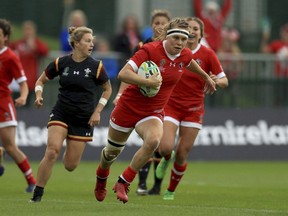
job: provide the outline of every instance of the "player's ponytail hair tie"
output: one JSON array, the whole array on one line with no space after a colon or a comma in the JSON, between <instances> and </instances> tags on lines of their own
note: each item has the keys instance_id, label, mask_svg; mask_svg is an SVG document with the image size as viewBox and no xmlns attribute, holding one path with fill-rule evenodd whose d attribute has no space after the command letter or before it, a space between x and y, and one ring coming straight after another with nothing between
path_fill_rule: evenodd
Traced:
<instances>
[{"instance_id":1,"label":"player's ponytail hair tie","mask_svg":"<svg viewBox=\"0 0 288 216\"><path fill-rule=\"evenodd\" d=\"M175 35L180 35L185 37L188 38L189 34L189 32L187 30L174 28L172 29L167 30L167 34L166 38L167 37Z\"/></svg>"},{"instance_id":2,"label":"player's ponytail hair tie","mask_svg":"<svg viewBox=\"0 0 288 216\"><path fill-rule=\"evenodd\" d=\"M68 32L70 36L73 32L76 32L74 31L78 28L74 26L70 26L72 27L69 27Z\"/></svg>"}]
</instances>

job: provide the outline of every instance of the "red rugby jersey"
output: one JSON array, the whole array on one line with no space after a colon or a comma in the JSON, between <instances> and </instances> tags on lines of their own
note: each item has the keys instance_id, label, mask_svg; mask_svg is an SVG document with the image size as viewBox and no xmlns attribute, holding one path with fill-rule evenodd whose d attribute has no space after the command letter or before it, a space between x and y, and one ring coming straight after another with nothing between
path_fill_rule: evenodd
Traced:
<instances>
[{"instance_id":1,"label":"red rugby jersey","mask_svg":"<svg viewBox=\"0 0 288 216\"><path fill-rule=\"evenodd\" d=\"M27 80L21 63L19 58L16 55L10 48L6 47L4 47L0 52L0 96L3 97L9 96L11 93L11 89L10 91L9 86L13 79L14 79L19 83L20 83Z\"/></svg>"},{"instance_id":2,"label":"red rugby jersey","mask_svg":"<svg viewBox=\"0 0 288 216\"><path fill-rule=\"evenodd\" d=\"M127 107L136 112L144 112L142 113L156 112L154 113L162 112L164 107L167 102L172 91L181 77L184 72L186 66L188 66L192 58L192 54L190 50L185 47L179 55L172 56L166 52L164 47L165 41L154 41L156 42L147 43L132 56L128 63L132 66L136 73L141 64L145 61L150 60L156 63L160 70L162 77L162 84L160 89L157 95L151 98L143 96L141 93L138 86L134 85L131 85L125 89L117 104Z\"/></svg>"},{"instance_id":3,"label":"red rugby jersey","mask_svg":"<svg viewBox=\"0 0 288 216\"><path fill-rule=\"evenodd\" d=\"M181 79L177 84L173 91L169 100L169 103L173 103L175 105L180 109L183 109L183 111L187 111L193 109L194 107L198 107L202 105L204 106L204 95L205 97L204 90L205 82L198 74L192 73L186 69L186 70ZM197 48L192 51L193 55L193 59L199 64L202 69L208 73L213 73L219 78L226 76L218 58L213 50L204 46L199 44Z\"/></svg>"}]
</instances>

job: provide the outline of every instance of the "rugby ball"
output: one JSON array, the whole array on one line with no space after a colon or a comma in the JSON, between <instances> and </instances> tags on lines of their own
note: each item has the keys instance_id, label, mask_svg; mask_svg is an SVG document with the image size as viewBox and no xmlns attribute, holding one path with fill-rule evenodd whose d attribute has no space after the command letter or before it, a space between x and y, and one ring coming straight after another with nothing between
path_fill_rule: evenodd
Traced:
<instances>
[{"instance_id":1,"label":"rugby ball","mask_svg":"<svg viewBox=\"0 0 288 216\"><path fill-rule=\"evenodd\" d=\"M152 61L144 61L140 66L137 72L138 75L143 78L147 79L151 76L155 74L157 74L157 77L160 78L161 76L161 74L157 64ZM154 88L146 86L139 86L140 92L145 96L149 97L153 97L159 92L160 88L160 86L156 88Z\"/></svg>"}]
</instances>

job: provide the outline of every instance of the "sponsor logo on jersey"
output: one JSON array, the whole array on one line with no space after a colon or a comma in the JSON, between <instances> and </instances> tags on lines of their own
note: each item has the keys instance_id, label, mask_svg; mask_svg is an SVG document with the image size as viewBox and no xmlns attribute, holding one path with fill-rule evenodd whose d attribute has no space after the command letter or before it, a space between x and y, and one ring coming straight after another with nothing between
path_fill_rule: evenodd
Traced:
<instances>
[{"instance_id":1,"label":"sponsor logo on jersey","mask_svg":"<svg viewBox=\"0 0 288 216\"><path fill-rule=\"evenodd\" d=\"M10 114L7 112L5 112L4 117L5 115L5 119L6 121L11 120Z\"/></svg>"},{"instance_id":2,"label":"sponsor logo on jersey","mask_svg":"<svg viewBox=\"0 0 288 216\"><path fill-rule=\"evenodd\" d=\"M85 77L89 77L89 73L91 73L91 72L90 68L86 68L85 70L84 68L85 73Z\"/></svg>"},{"instance_id":3,"label":"sponsor logo on jersey","mask_svg":"<svg viewBox=\"0 0 288 216\"><path fill-rule=\"evenodd\" d=\"M49 117L49 122L51 120L54 115L52 112Z\"/></svg>"},{"instance_id":4,"label":"sponsor logo on jersey","mask_svg":"<svg viewBox=\"0 0 288 216\"><path fill-rule=\"evenodd\" d=\"M69 67L65 67L64 69L63 76L68 76L69 75L68 70L69 72Z\"/></svg>"},{"instance_id":5,"label":"sponsor logo on jersey","mask_svg":"<svg viewBox=\"0 0 288 216\"><path fill-rule=\"evenodd\" d=\"M162 72L166 71L165 70L164 65L165 67L166 61L165 59L161 59L160 62L159 70Z\"/></svg>"},{"instance_id":6,"label":"sponsor logo on jersey","mask_svg":"<svg viewBox=\"0 0 288 216\"><path fill-rule=\"evenodd\" d=\"M183 63L181 63L183 62L179 63L179 70L177 71L182 72L183 72Z\"/></svg>"},{"instance_id":7,"label":"sponsor logo on jersey","mask_svg":"<svg viewBox=\"0 0 288 216\"><path fill-rule=\"evenodd\" d=\"M169 66L172 67L176 67L176 63L170 62Z\"/></svg>"},{"instance_id":8,"label":"sponsor logo on jersey","mask_svg":"<svg viewBox=\"0 0 288 216\"><path fill-rule=\"evenodd\" d=\"M200 60L202 59L197 58L199 59L196 59L197 64L201 66L202 61Z\"/></svg>"},{"instance_id":9,"label":"sponsor logo on jersey","mask_svg":"<svg viewBox=\"0 0 288 216\"><path fill-rule=\"evenodd\" d=\"M68 76L69 75L68 70L69 72L69 67L65 67L63 71L63 75L62 73L63 76Z\"/></svg>"}]
</instances>

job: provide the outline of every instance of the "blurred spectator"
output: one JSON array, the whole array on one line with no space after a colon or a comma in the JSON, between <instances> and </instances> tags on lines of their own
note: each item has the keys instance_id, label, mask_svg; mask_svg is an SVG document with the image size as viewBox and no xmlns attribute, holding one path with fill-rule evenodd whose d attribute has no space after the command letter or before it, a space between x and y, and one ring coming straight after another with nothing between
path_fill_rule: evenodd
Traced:
<instances>
[{"instance_id":1,"label":"blurred spectator","mask_svg":"<svg viewBox=\"0 0 288 216\"><path fill-rule=\"evenodd\" d=\"M115 79L117 79L117 77L119 70L118 61L113 56L109 56L109 52L111 52L110 44L109 43L106 39L99 37L98 38L97 36L95 45L97 54L101 57L98 57L101 59L106 70L110 79L110 80Z\"/></svg>"},{"instance_id":2,"label":"blurred spectator","mask_svg":"<svg viewBox=\"0 0 288 216\"><path fill-rule=\"evenodd\" d=\"M220 48L218 52L218 55L222 58L221 62L228 79L231 80L235 80L240 72L242 67L241 52L241 51L238 45L238 42L240 38L240 34L237 29L236 29L232 27L224 27L222 31L222 43Z\"/></svg>"},{"instance_id":3,"label":"blurred spectator","mask_svg":"<svg viewBox=\"0 0 288 216\"><path fill-rule=\"evenodd\" d=\"M97 58L102 60L105 69L109 77L111 84L113 88L118 88L119 84L120 84L117 78L119 70L119 62L117 57L111 51L111 47L109 41L108 42L105 38L98 36L95 39L95 46L97 57ZM112 96L110 97L115 98L117 93L116 91L112 91ZM109 107L112 103L111 99L108 103Z\"/></svg>"},{"instance_id":4,"label":"blurred spectator","mask_svg":"<svg viewBox=\"0 0 288 216\"><path fill-rule=\"evenodd\" d=\"M220 51L225 52L237 54L241 52L241 51L238 45L238 42L240 38L240 34L238 30L236 28L230 27L224 27L222 31L222 42L221 46Z\"/></svg>"},{"instance_id":5,"label":"blurred spectator","mask_svg":"<svg viewBox=\"0 0 288 216\"><path fill-rule=\"evenodd\" d=\"M87 24L87 18L85 14L82 10L77 9L72 11L69 16L67 26L64 28L62 30L60 34L60 45L61 51L67 52L71 52L72 50L72 49L69 44L68 38L69 38L68 28L72 26L77 27L82 26L86 26Z\"/></svg>"},{"instance_id":6,"label":"blurred spectator","mask_svg":"<svg viewBox=\"0 0 288 216\"><path fill-rule=\"evenodd\" d=\"M123 56L123 60L121 63L120 67L123 67L127 60L129 58L132 56L134 49L138 44L141 40L141 38L139 28L138 21L135 15L129 15L124 18L124 19L122 23L122 27L120 32L116 34L116 35L114 39L114 50L121 53Z\"/></svg>"},{"instance_id":7,"label":"blurred spectator","mask_svg":"<svg viewBox=\"0 0 288 216\"><path fill-rule=\"evenodd\" d=\"M231 105L235 105L240 91L238 85L234 85L235 82L242 70L243 66L243 61L241 55L241 51L238 45L238 42L240 38L240 34L236 28L232 27L224 27L222 31L222 43L220 48L218 52L218 56L221 62L224 71L229 81L229 93L227 94L216 94L212 95L210 100L210 104L215 104L216 101L227 101L229 100Z\"/></svg>"},{"instance_id":8,"label":"blurred spectator","mask_svg":"<svg viewBox=\"0 0 288 216\"><path fill-rule=\"evenodd\" d=\"M151 26L146 26L148 27L145 27L141 33L141 35L142 41L146 41L147 40L153 36L153 30Z\"/></svg>"},{"instance_id":9,"label":"blurred spectator","mask_svg":"<svg viewBox=\"0 0 288 216\"><path fill-rule=\"evenodd\" d=\"M36 24L32 21L28 20L23 22L22 27L22 38L18 40L11 42L9 46L19 57L24 69L27 79L28 86L29 90L29 94L27 100L27 105L34 105L34 93L35 83L38 77L39 69L39 62L41 58L48 55L49 49L45 42L42 41L37 35L37 29Z\"/></svg>"},{"instance_id":10,"label":"blurred spectator","mask_svg":"<svg viewBox=\"0 0 288 216\"><path fill-rule=\"evenodd\" d=\"M170 14L171 13L164 9L154 9L151 14L152 20L149 26L147 26L142 30L141 35L142 41L147 42L151 42L151 40L153 37L157 37L158 33L155 35L155 29L153 29L153 24L154 19L157 17L164 17L164 21L165 19L169 19L168 21L170 21ZM156 22L159 24L154 24L155 25L160 25L159 21Z\"/></svg>"},{"instance_id":11,"label":"blurred spectator","mask_svg":"<svg viewBox=\"0 0 288 216\"><path fill-rule=\"evenodd\" d=\"M284 25L283 25L280 30L280 38L272 41L271 43L268 43L270 38L270 31L263 31L262 41L261 46L261 51L265 53L272 53L276 54L278 60L276 64L276 68L275 72L277 77L288 77L288 23Z\"/></svg>"},{"instance_id":12,"label":"blurred spectator","mask_svg":"<svg viewBox=\"0 0 288 216\"><path fill-rule=\"evenodd\" d=\"M288 23L285 23L280 29L280 38L276 39L269 43L268 42L270 38L270 28L263 28L263 35L262 39L261 48L262 52L267 53L273 53L276 55L277 59L275 66L275 76L280 79L278 79L278 82L274 89L274 105L277 106L281 106L282 103L283 105L283 98L286 98L287 93L288 89L287 81L288 75Z\"/></svg>"},{"instance_id":13,"label":"blurred spectator","mask_svg":"<svg viewBox=\"0 0 288 216\"><path fill-rule=\"evenodd\" d=\"M207 1L203 9L202 5L202 1L204 0L193 0L194 4L194 12L196 17L200 18L204 22L205 26L205 38L202 38L201 43L211 48L216 52L220 49L222 41L222 28L226 19L231 8L232 2L231 0L224 0L224 2L222 8L220 8L219 4L215 1Z\"/></svg>"}]
</instances>

